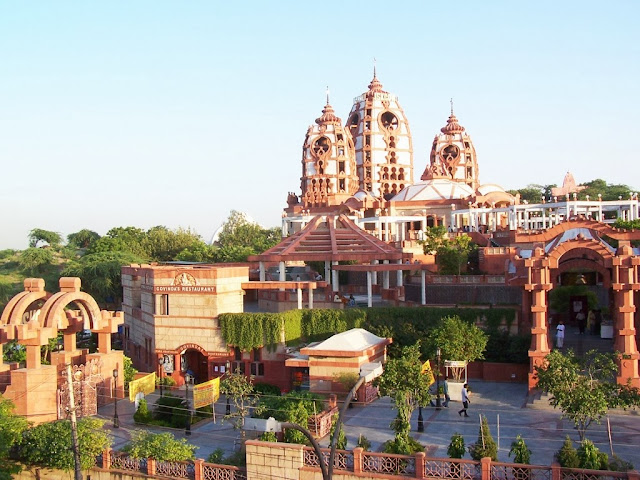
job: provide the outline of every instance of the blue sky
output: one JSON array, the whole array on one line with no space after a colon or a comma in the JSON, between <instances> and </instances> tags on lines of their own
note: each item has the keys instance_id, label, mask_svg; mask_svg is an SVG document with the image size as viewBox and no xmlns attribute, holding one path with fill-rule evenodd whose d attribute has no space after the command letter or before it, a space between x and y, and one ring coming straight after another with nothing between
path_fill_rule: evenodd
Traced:
<instances>
[{"instance_id":1,"label":"blue sky","mask_svg":"<svg viewBox=\"0 0 640 480\"><path fill-rule=\"evenodd\" d=\"M345 121L354 97L366 91L376 57L378 76L386 90L398 95L413 130L415 181L426 167L431 141L449 115L449 99L453 96L456 115L473 139L478 155L481 181L515 189L531 183L561 183L566 171L571 171L579 183L599 178L640 188L636 135L640 116L640 35L637 25L640 1L591 2L587 1L325 2L119 1L6 1L0 1L0 154L3 170L0 198L0 248L25 248L31 228L42 228L66 235L87 227L101 234L116 226L192 228L207 240L233 209L244 211L265 226L278 226L288 191L300 192L301 149L307 127L322 112L327 84L336 113Z\"/></svg>"}]
</instances>

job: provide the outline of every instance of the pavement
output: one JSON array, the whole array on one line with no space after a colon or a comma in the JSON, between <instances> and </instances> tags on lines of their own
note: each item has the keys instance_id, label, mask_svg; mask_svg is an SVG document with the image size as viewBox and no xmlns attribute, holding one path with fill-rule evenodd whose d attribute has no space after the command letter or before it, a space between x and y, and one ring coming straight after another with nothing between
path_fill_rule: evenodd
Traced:
<instances>
[{"instance_id":1,"label":"pavement","mask_svg":"<svg viewBox=\"0 0 640 480\"><path fill-rule=\"evenodd\" d=\"M461 402L451 401L448 408L422 407L424 432L417 432L418 410L412 416L412 435L427 448L428 456L444 457L451 437L454 433L462 434L468 446L478 439L480 414L487 417L492 435L499 447L498 461L508 462L510 445L519 433L532 451L532 464L549 465L553 460L554 453L560 448L565 437L569 435L577 446L578 435L571 422L561 418L560 412L551 408L535 409L527 407L527 386L523 384L469 381L472 392L468 418L458 416ZM395 410L390 398L381 398L364 407L356 406L347 410L344 423L349 449L355 447L361 434L371 442L374 451L393 436L390 425L395 416ZM225 410L225 400L224 395L215 405L216 418L202 421L192 426L191 435L186 437L184 429L146 427L153 432L172 432L176 438L186 438L188 442L197 446L196 457L205 458L219 447L228 455L233 452L239 443L240 433L230 422L222 420ZM613 450L619 456L640 468L640 415L636 410L622 414L609 414ZM118 405L119 429L113 429L112 424L114 404L104 406L99 409L99 416L107 420L105 427L114 437L113 449L119 449L129 441L132 433L141 428L133 422L134 405L126 400L119 400ZM600 424L592 424L587 431L587 437L595 443L600 450L610 454L606 419ZM153 404L159 395L158 391L148 396L149 404ZM328 446L328 436L320 441L322 446Z\"/></svg>"}]
</instances>

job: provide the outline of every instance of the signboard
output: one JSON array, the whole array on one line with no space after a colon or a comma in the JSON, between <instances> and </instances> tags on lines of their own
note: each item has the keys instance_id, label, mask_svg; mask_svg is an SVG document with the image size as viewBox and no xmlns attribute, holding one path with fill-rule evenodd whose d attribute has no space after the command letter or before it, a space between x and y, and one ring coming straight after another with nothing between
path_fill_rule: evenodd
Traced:
<instances>
[{"instance_id":1,"label":"signboard","mask_svg":"<svg viewBox=\"0 0 640 480\"><path fill-rule=\"evenodd\" d=\"M421 373L428 376L428 381L429 385L432 385L435 381L432 369L429 360L428 360L423 363L421 370Z\"/></svg>"},{"instance_id":2,"label":"signboard","mask_svg":"<svg viewBox=\"0 0 640 480\"><path fill-rule=\"evenodd\" d=\"M216 378L211 380L194 386L193 389L193 408L197 409L204 406L211 405L219 399L220 395L220 378Z\"/></svg>"},{"instance_id":3,"label":"signboard","mask_svg":"<svg viewBox=\"0 0 640 480\"><path fill-rule=\"evenodd\" d=\"M142 393L146 395L155 391L156 381L156 376L155 372L153 372L135 380L129 382L129 399L131 403L135 402L136 395L139 393Z\"/></svg>"}]
</instances>

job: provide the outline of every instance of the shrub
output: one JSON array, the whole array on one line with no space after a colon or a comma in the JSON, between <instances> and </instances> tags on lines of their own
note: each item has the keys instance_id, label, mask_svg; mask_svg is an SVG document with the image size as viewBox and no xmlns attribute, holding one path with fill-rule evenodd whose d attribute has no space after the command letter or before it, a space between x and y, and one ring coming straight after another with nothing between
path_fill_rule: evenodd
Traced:
<instances>
[{"instance_id":1,"label":"shrub","mask_svg":"<svg viewBox=\"0 0 640 480\"><path fill-rule=\"evenodd\" d=\"M365 451L369 451L371 448L371 442L364 436L360 434L359 437L358 441L357 446L361 448Z\"/></svg>"},{"instance_id":2,"label":"shrub","mask_svg":"<svg viewBox=\"0 0 640 480\"><path fill-rule=\"evenodd\" d=\"M464 455L466 451L464 439L462 435L458 433L454 433L451 437L449 445L447 449L447 453L450 458L454 458L461 459Z\"/></svg>"},{"instance_id":3,"label":"shrub","mask_svg":"<svg viewBox=\"0 0 640 480\"><path fill-rule=\"evenodd\" d=\"M224 454L224 452L222 448L218 448L215 450L207 457L206 462L210 463L219 464L223 462Z\"/></svg>"},{"instance_id":4,"label":"shrub","mask_svg":"<svg viewBox=\"0 0 640 480\"><path fill-rule=\"evenodd\" d=\"M509 452L509 458L513 455L515 463L524 464L529 464L530 462L531 450L527 446L524 440L520 435L517 435L516 440L511 444L511 448Z\"/></svg>"},{"instance_id":5,"label":"shrub","mask_svg":"<svg viewBox=\"0 0 640 480\"><path fill-rule=\"evenodd\" d=\"M266 383L254 383L254 392L262 397L263 396L281 396L281 390L278 386Z\"/></svg>"},{"instance_id":6,"label":"shrub","mask_svg":"<svg viewBox=\"0 0 640 480\"><path fill-rule=\"evenodd\" d=\"M185 439L176 440L171 433L164 433L156 434L144 431L133 432L131 441L122 449L134 458L153 458L159 461L180 461L193 460L195 457L194 452L197 447L193 445L188 444Z\"/></svg>"},{"instance_id":7,"label":"shrub","mask_svg":"<svg viewBox=\"0 0 640 480\"><path fill-rule=\"evenodd\" d=\"M486 416L482 415L481 420L481 424L479 430L478 440L469 447L469 452L473 460L479 461L485 457L490 457L493 461L497 461L497 445L492 437Z\"/></svg>"},{"instance_id":8,"label":"shrub","mask_svg":"<svg viewBox=\"0 0 640 480\"><path fill-rule=\"evenodd\" d=\"M158 420L162 420L169 423L173 428L182 428L186 425L188 414L188 409L185 399L171 395L165 395L156 401L154 412L154 419Z\"/></svg>"},{"instance_id":9,"label":"shrub","mask_svg":"<svg viewBox=\"0 0 640 480\"><path fill-rule=\"evenodd\" d=\"M264 432L260 435L259 439L262 441L271 442L277 442L277 438L275 433L273 432Z\"/></svg>"},{"instance_id":10,"label":"shrub","mask_svg":"<svg viewBox=\"0 0 640 480\"><path fill-rule=\"evenodd\" d=\"M634 468L633 464L624 460L620 458L614 454L610 457L609 462L609 470L616 471L623 471L621 472L627 471L635 469Z\"/></svg>"},{"instance_id":11,"label":"shrub","mask_svg":"<svg viewBox=\"0 0 640 480\"><path fill-rule=\"evenodd\" d=\"M152 419L152 415L148 408L147 400L143 398L139 402L138 408L134 414L133 418L136 423L148 424Z\"/></svg>"},{"instance_id":12,"label":"shrub","mask_svg":"<svg viewBox=\"0 0 640 480\"><path fill-rule=\"evenodd\" d=\"M176 386L177 384L176 380L172 377L168 376L166 376L161 379L156 378L156 381L157 385L161 385L165 386L170 387Z\"/></svg>"},{"instance_id":13,"label":"shrub","mask_svg":"<svg viewBox=\"0 0 640 480\"><path fill-rule=\"evenodd\" d=\"M580 466L580 462L577 451L573 445L573 443L568 435L567 435L563 444L561 448L555 454L555 458L558 463L563 467L568 468L577 468Z\"/></svg>"},{"instance_id":14,"label":"shrub","mask_svg":"<svg viewBox=\"0 0 640 480\"><path fill-rule=\"evenodd\" d=\"M599 470L608 468L608 456L602 452L594 445L592 441L585 439L581 443L577 451L577 455L579 460L579 467L586 469Z\"/></svg>"},{"instance_id":15,"label":"shrub","mask_svg":"<svg viewBox=\"0 0 640 480\"><path fill-rule=\"evenodd\" d=\"M412 455L415 453L424 451L424 446L412 437L408 437L408 439L405 443L401 438L397 437L393 439L386 442L383 446L383 452L386 453L398 454L407 455Z\"/></svg>"},{"instance_id":16,"label":"shrub","mask_svg":"<svg viewBox=\"0 0 640 480\"><path fill-rule=\"evenodd\" d=\"M336 449L343 450L347 449L347 441L346 434L344 429L344 425L340 429L336 443ZM339 416L337 413L333 415L332 422L332 426L330 430L330 439L332 439L337 425L337 423Z\"/></svg>"}]
</instances>

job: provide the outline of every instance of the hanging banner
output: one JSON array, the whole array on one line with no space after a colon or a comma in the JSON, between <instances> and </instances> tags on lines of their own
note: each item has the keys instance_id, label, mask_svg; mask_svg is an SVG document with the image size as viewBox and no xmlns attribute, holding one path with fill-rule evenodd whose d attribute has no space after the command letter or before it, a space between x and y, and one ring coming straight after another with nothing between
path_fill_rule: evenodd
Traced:
<instances>
[{"instance_id":1,"label":"hanging banner","mask_svg":"<svg viewBox=\"0 0 640 480\"><path fill-rule=\"evenodd\" d=\"M129 399L131 403L135 402L136 395L139 393L142 393L146 395L154 392L156 385L156 376L155 372L153 372L134 380L129 382Z\"/></svg>"},{"instance_id":2,"label":"hanging banner","mask_svg":"<svg viewBox=\"0 0 640 480\"><path fill-rule=\"evenodd\" d=\"M428 360L423 363L421 370L421 374L423 374L427 376L429 385L433 384L435 381L432 369L429 360Z\"/></svg>"},{"instance_id":3,"label":"hanging banner","mask_svg":"<svg viewBox=\"0 0 640 480\"><path fill-rule=\"evenodd\" d=\"M193 404L195 409L208 405L211 405L219 399L220 395L220 378L216 378L211 380L194 386L193 389Z\"/></svg>"}]
</instances>

